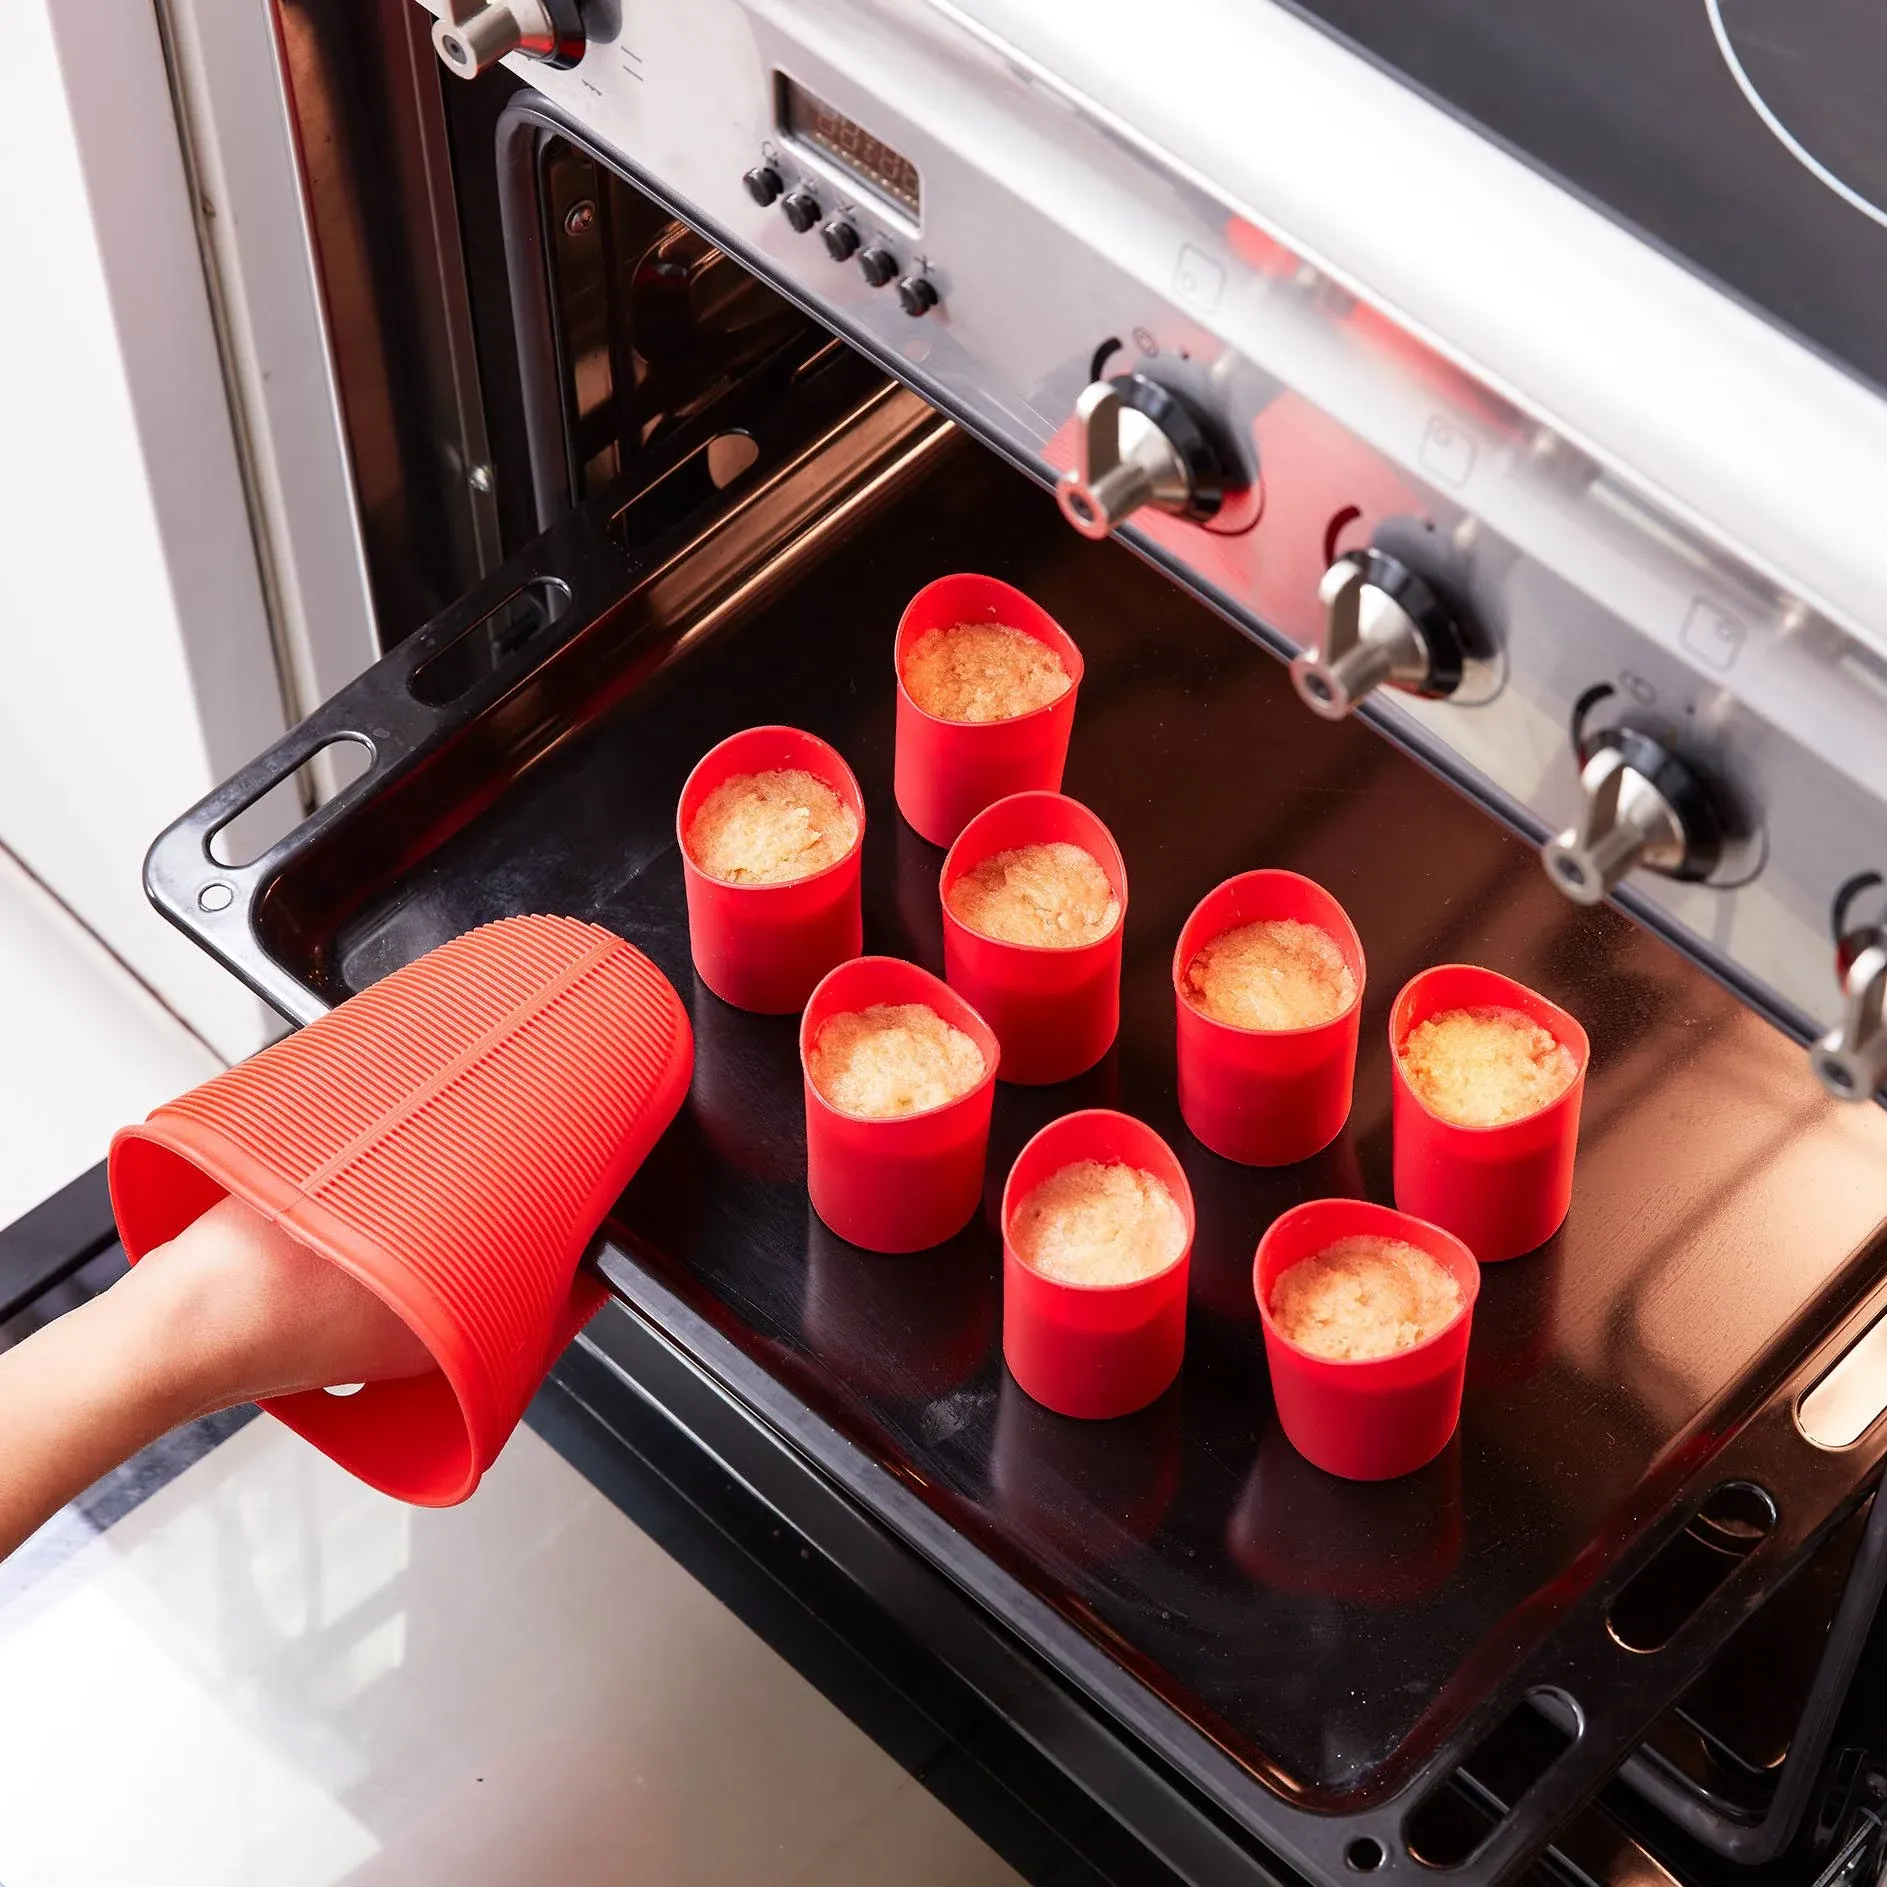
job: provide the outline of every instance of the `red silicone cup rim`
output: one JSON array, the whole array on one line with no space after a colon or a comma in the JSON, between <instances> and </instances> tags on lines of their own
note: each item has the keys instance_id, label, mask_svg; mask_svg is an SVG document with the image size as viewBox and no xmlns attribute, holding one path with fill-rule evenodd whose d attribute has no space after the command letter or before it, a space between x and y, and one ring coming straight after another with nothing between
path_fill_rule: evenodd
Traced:
<instances>
[{"instance_id":1,"label":"red silicone cup rim","mask_svg":"<svg viewBox=\"0 0 1887 1887\"><path fill-rule=\"evenodd\" d=\"M1478 965L1448 964L1426 967L1405 983L1392 1004L1388 1024L1392 1066L1410 1101L1435 1123L1462 1135L1493 1136L1546 1119L1571 1107L1582 1091L1590 1057L1590 1036L1575 1016L1535 990L1499 972ZM1504 1006L1522 1010L1574 1052L1578 1070L1572 1083L1550 1103L1517 1120L1483 1127L1453 1121L1435 1112L1401 1076L1400 1049L1410 1031L1429 1016L1455 1007ZM1438 988L1452 993L1435 997Z\"/></svg>"},{"instance_id":2,"label":"red silicone cup rim","mask_svg":"<svg viewBox=\"0 0 1887 1887\"><path fill-rule=\"evenodd\" d=\"M1171 972L1176 1005L1180 1106L1189 1128L1207 1149L1244 1164L1277 1166L1308 1158L1335 1139L1349 1113L1367 965L1361 939L1345 908L1326 888L1304 875L1279 868L1260 868L1227 879L1199 900L1176 940ZM1184 978L1193 960L1208 942L1234 928L1271 916L1314 923L1335 941L1355 981L1355 997L1338 1015L1304 1028L1268 1030L1244 1027L1208 1015L1187 999Z\"/></svg>"},{"instance_id":3,"label":"red silicone cup rim","mask_svg":"<svg viewBox=\"0 0 1887 1887\"><path fill-rule=\"evenodd\" d=\"M1086 668L1079 647L1055 618L1024 592L1000 579L968 572L946 574L921 587L904 609L894 639L894 668L898 692L920 718L942 728L1015 724L1052 715L1057 705L1078 691ZM904 685L904 658L911 641L934 628L953 626L980 617L1025 632L1056 651L1068 675L1071 688L1055 700L995 723L956 722L929 713L910 696Z\"/></svg>"},{"instance_id":4,"label":"red silicone cup rim","mask_svg":"<svg viewBox=\"0 0 1887 1887\"><path fill-rule=\"evenodd\" d=\"M770 724L741 730L713 746L692 768L676 804L676 834L684 871L692 957L697 974L714 993L734 1006L769 1013L796 1013L826 970L857 954L863 938L858 886L867 817L863 794L847 762L828 742L800 728ZM738 884L714 876L695 863L687 841L687 831L705 798L729 777L779 768L802 768L824 781L852 811L858 828L854 842L843 856L815 873L776 884Z\"/></svg>"},{"instance_id":5,"label":"red silicone cup rim","mask_svg":"<svg viewBox=\"0 0 1887 1887\"><path fill-rule=\"evenodd\" d=\"M998 579L973 573L953 573L923 586L905 607L894 638L893 663L897 702L894 796L904 819L927 841L948 847L982 808L1022 790L1059 790L1085 665L1078 646L1054 617L1025 593ZM975 620L998 622L1026 633L1055 651L1069 677L1070 687L1059 697L1023 714L981 723L952 721L929 713L912 698L904 682L905 657L913 640L932 629Z\"/></svg>"},{"instance_id":6,"label":"red silicone cup rim","mask_svg":"<svg viewBox=\"0 0 1887 1887\"><path fill-rule=\"evenodd\" d=\"M806 1109L809 1196L821 1220L840 1237L867 1250L890 1253L925 1250L956 1234L974 1217L981 1204L988 1131L1001 1046L977 1011L938 977L902 959L870 955L853 959L832 969L814 990L800 1021L799 1048ZM846 1114L821 1096L810 1074L810 1052L819 1031L831 1017L882 1002L922 1002L976 1042L986 1067L972 1090L938 1106L891 1119L875 1120Z\"/></svg>"},{"instance_id":7,"label":"red silicone cup rim","mask_svg":"<svg viewBox=\"0 0 1887 1887\"><path fill-rule=\"evenodd\" d=\"M1080 1074L1100 1060L1118 1032L1120 968L1129 897L1125 860L1109 829L1091 809L1060 793L1030 792L1008 796L975 815L949 849L939 877L947 979L987 1018L1003 1044L1007 1081L1043 1086ZM972 930L950 910L949 892L959 878L989 855L1027 844L1065 840L1081 845L1099 863L1120 908L1116 922L1103 938L1066 948L1007 942Z\"/></svg>"},{"instance_id":8,"label":"red silicone cup rim","mask_svg":"<svg viewBox=\"0 0 1887 1887\"><path fill-rule=\"evenodd\" d=\"M1254 1257L1253 1282L1279 1416L1289 1440L1315 1466L1351 1479L1392 1479L1423 1466L1445 1447L1457 1424L1481 1268L1469 1247L1451 1231L1397 1209L1355 1199L1321 1199L1301 1203L1280 1215L1265 1231ZM1289 1340L1273 1319L1268 1297L1280 1273L1343 1237L1358 1233L1397 1238L1420 1247L1449 1270L1461 1292L1460 1310L1441 1331L1404 1350L1379 1358L1341 1359L1318 1356Z\"/></svg>"},{"instance_id":9,"label":"red silicone cup rim","mask_svg":"<svg viewBox=\"0 0 1887 1887\"><path fill-rule=\"evenodd\" d=\"M1406 982L1391 1005L1388 1028L1394 1110L1397 1203L1465 1239L1483 1263L1500 1262L1535 1249L1558 1230L1571 1204L1579 1118L1590 1055L1590 1038L1577 1018L1535 990L1499 972L1478 965L1450 964L1428 967ZM1554 1101L1513 1121L1482 1127L1449 1121L1429 1107L1404 1076L1400 1050L1410 1031L1424 1018L1452 1007L1502 1006L1520 1009L1573 1051L1578 1068L1573 1081Z\"/></svg>"},{"instance_id":10,"label":"red silicone cup rim","mask_svg":"<svg viewBox=\"0 0 1887 1887\"><path fill-rule=\"evenodd\" d=\"M1183 1359L1186 1301L1197 1214L1184 1169L1168 1144L1145 1123L1111 1109L1089 1109L1065 1115L1041 1129L1020 1151L1005 1181L1000 1210L1004 1256L1003 1341L1009 1371L1029 1396L1058 1413L1081 1419L1109 1419L1145 1407L1169 1387ZM1084 1158L1131 1164L1160 1178L1180 1205L1186 1228L1185 1244L1173 1263L1148 1277L1113 1284L1087 1284L1048 1278L1025 1263L1016 1250L1010 1232L1016 1209L1035 1187L1063 1167Z\"/></svg>"}]
</instances>

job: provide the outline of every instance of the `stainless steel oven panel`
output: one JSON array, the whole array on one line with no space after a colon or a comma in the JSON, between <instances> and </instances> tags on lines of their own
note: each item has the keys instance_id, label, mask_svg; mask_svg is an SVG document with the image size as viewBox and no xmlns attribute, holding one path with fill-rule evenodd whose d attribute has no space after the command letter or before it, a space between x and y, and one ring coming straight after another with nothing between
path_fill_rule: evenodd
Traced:
<instances>
[{"instance_id":1,"label":"stainless steel oven panel","mask_svg":"<svg viewBox=\"0 0 1887 1887\"><path fill-rule=\"evenodd\" d=\"M1615 689L1612 707L1674 728L1722 774L1762 828L1716 875L1736 888L1697 887L1634 872L1621 899L1802 1036L1839 1013L1826 920L1837 886L1887 852L1887 669L1875 649L1357 299L1033 73L923 7L806 7L793 0L700 0L685 10L625 8L622 36L564 72L519 59L518 71L714 234L978 432L1045 478L1072 461L1071 411L1103 341L1117 340L1128 363L1206 408L1260 465L1265 511L1243 538L1143 512L1123 533L1286 655L1318 632L1316 585L1327 549L1362 542L1392 517L1432 523L1436 553L1505 650L1506 684L1483 706L1373 697L1368 715L1537 833L1571 822L1579 796L1567 725L1576 699L1601 682ZM923 178L922 230L915 240L785 141L775 118L774 73L784 71L912 159ZM934 284L940 303L922 320L745 192L742 174L766 161Z\"/></svg>"}]
</instances>

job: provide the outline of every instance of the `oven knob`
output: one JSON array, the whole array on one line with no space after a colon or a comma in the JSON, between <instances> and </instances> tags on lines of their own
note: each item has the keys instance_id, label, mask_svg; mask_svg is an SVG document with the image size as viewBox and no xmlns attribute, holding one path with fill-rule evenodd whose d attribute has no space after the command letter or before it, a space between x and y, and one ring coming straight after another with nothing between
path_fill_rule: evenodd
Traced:
<instances>
[{"instance_id":1,"label":"oven knob","mask_svg":"<svg viewBox=\"0 0 1887 1887\"><path fill-rule=\"evenodd\" d=\"M1843 996L1842 1021L1815 1043L1810 1052L1812 1065L1823 1086L1839 1100L1866 1100L1887 1083L1887 916L1877 923L1848 924L1849 907L1860 893L1882 887L1881 873L1869 871L1850 879L1836 895L1834 910L1837 980Z\"/></svg>"},{"instance_id":2,"label":"oven knob","mask_svg":"<svg viewBox=\"0 0 1887 1887\"><path fill-rule=\"evenodd\" d=\"M784 188L784 182L779 171L770 165L761 164L745 172L742 181L749 196L761 207L770 207L780 196Z\"/></svg>"},{"instance_id":3,"label":"oven knob","mask_svg":"<svg viewBox=\"0 0 1887 1887\"><path fill-rule=\"evenodd\" d=\"M1144 505L1178 516L1204 520L1218 514L1226 491L1226 459L1192 409L1177 395L1142 374L1129 374L1108 380L1094 380L1079 397L1074 411L1081 442L1079 468L1061 476L1055 492L1063 515L1083 534L1099 540Z\"/></svg>"},{"instance_id":4,"label":"oven knob","mask_svg":"<svg viewBox=\"0 0 1887 1887\"><path fill-rule=\"evenodd\" d=\"M1327 568L1318 592L1325 616L1321 644L1300 653L1291 664L1291 678L1301 698L1318 714L1332 720L1344 718L1371 691L1383 683L1406 692L1434 698L1452 695L1461 684L1468 643L1453 612L1426 580L1393 556L1374 548L1341 556Z\"/></svg>"},{"instance_id":5,"label":"oven knob","mask_svg":"<svg viewBox=\"0 0 1887 1887\"><path fill-rule=\"evenodd\" d=\"M809 190L798 188L789 193L781 200L780 208L791 228L797 233L806 233L814 227L820 217L820 206L817 198Z\"/></svg>"},{"instance_id":6,"label":"oven knob","mask_svg":"<svg viewBox=\"0 0 1887 1887\"><path fill-rule=\"evenodd\" d=\"M939 294L932 282L922 275L911 275L898 282L898 298L906 314L913 317L921 317L939 304Z\"/></svg>"},{"instance_id":7,"label":"oven knob","mask_svg":"<svg viewBox=\"0 0 1887 1887\"><path fill-rule=\"evenodd\" d=\"M446 68L469 80L515 51L557 67L573 67L583 58L586 41L579 0L495 0L495 4L483 4L481 0L445 0L441 15L432 27L432 42Z\"/></svg>"},{"instance_id":8,"label":"oven knob","mask_svg":"<svg viewBox=\"0 0 1887 1887\"><path fill-rule=\"evenodd\" d=\"M1597 905L1637 865L1683 881L1705 880L1722 859L1726 834L1716 792L1699 771L1646 732L1620 726L1601 733L1582 766L1580 781L1583 809L1578 823L1544 845L1542 858L1550 879L1576 903Z\"/></svg>"},{"instance_id":9,"label":"oven knob","mask_svg":"<svg viewBox=\"0 0 1887 1887\"><path fill-rule=\"evenodd\" d=\"M895 280L900 269L896 255L889 249L875 245L863 250L858 258L860 270L871 287L882 288Z\"/></svg>"},{"instance_id":10,"label":"oven knob","mask_svg":"<svg viewBox=\"0 0 1887 1887\"><path fill-rule=\"evenodd\" d=\"M842 218L835 218L824 225L821 231L822 239L828 252L835 261L843 262L851 258L859 249L860 239L855 227Z\"/></svg>"}]
</instances>

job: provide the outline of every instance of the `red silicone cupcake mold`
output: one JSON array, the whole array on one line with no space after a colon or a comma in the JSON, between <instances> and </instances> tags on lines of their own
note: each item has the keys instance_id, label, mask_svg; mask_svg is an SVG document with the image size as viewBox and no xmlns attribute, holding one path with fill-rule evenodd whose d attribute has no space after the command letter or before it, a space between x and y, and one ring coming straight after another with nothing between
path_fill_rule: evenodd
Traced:
<instances>
[{"instance_id":1,"label":"red silicone cupcake mold","mask_svg":"<svg viewBox=\"0 0 1887 1887\"><path fill-rule=\"evenodd\" d=\"M746 729L717 744L698 762L685 783L677 809L677 835L682 857L692 957L697 974L712 992L737 1008L767 1014L798 1013L822 976L839 963L858 955L862 946L860 871L866 814L862 793L848 765L828 743L802 730L780 725ZM845 857L811 876L778 884L735 884L712 877L693 863L686 834L705 799L723 782L738 775L789 769L805 770L827 784L856 816L858 838Z\"/></svg>"},{"instance_id":2,"label":"red silicone cupcake mold","mask_svg":"<svg viewBox=\"0 0 1887 1887\"><path fill-rule=\"evenodd\" d=\"M682 1104L693 1053L687 1016L673 988L646 957L609 931L565 917L531 916L494 923L440 946L302 1029L117 1134L108 1171L119 1234L133 1263L178 1234L223 1196L235 1195L381 1296L429 1346L437 1369L340 1399L315 1390L262 1405L343 1466L380 1490L425 1505L462 1501L503 1446L556 1355L603 1300L603 1287L576 1267L607 1211Z\"/></svg>"},{"instance_id":3,"label":"red silicone cupcake mold","mask_svg":"<svg viewBox=\"0 0 1887 1887\"><path fill-rule=\"evenodd\" d=\"M1570 1208L1581 1105L1590 1049L1587 1034L1575 1017L1519 982L1479 966L1445 965L1423 971L1404 985L1390 1011L1389 1040L1392 1071L1395 1198L1400 1208L1455 1233L1483 1263L1497 1262L1534 1250L1558 1230ZM1545 1107L1516 1121L1488 1127L1463 1126L1440 1118L1422 1101L1404 1078L1400 1050L1411 1030L1426 1018L1455 1008L1508 1007L1525 1013L1573 1052L1579 1070L1568 1089Z\"/></svg>"},{"instance_id":4,"label":"red silicone cupcake mold","mask_svg":"<svg viewBox=\"0 0 1887 1887\"><path fill-rule=\"evenodd\" d=\"M1082 657L1074 642L1045 610L1013 586L983 575L955 574L939 578L920 590L904 611L893 645L897 687L894 793L900 811L911 826L934 845L949 846L975 814L1000 799L1024 791L1057 791L1061 784L1083 669ZM960 723L937 718L917 706L904 687L904 663L910 645L931 629L991 621L1026 632L1056 652L1069 676L1071 687L1055 701L1023 715L986 723Z\"/></svg>"},{"instance_id":5,"label":"red silicone cupcake mold","mask_svg":"<svg viewBox=\"0 0 1887 1887\"><path fill-rule=\"evenodd\" d=\"M973 818L951 847L940 878L946 978L986 1019L1002 1044L1003 1080L1024 1085L1043 1085L1073 1078L1105 1056L1118 1031L1122 948L1128 900L1125 864L1110 831L1090 809L1058 793L1032 791L1001 800ZM990 855L1030 844L1066 841L1080 846L1097 860L1120 907L1120 916L1106 937L1069 948L1043 947L995 940L965 926L950 910L949 893L959 878Z\"/></svg>"},{"instance_id":6,"label":"red silicone cupcake mold","mask_svg":"<svg viewBox=\"0 0 1887 1887\"><path fill-rule=\"evenodd\" d=\"M1179 1107L1190 1131L1212 1152L1248 1166L1279 1166L1309 1158L1336 1138L1349 1114L1366 966L1360 939L1342 906L1321 885L1290 871L1268 869L1244 873L1220 884L1197 905L1179 935L1172 966L1176 1008ZM1272 1030L1237 1027L1206 1015L1185 996L1185 974L1201 948L1227 931L1266 919L1288 919L1314 925L1332 938L1355 981L1355 998L1339 1016L1311 1027Z\"/></svg>"},{"instance_id":7,"label":"red silicone cupcake mold","mask_svg":"<svg viewBox=\"0 0 1887 1887\"><path fill-rule=\"evenodd\" d=\"M812 1203L823 1223L851 1243L879 1253L907 1253L938 1245L965 1227L980 1205L999 1048L997 1038L982 1017L950 987L915 964L888 957L859 957L830 972L813 993L802 1018L799 1041L807 1124L807 1184ZM974 1088L954 1100L916 1114L890 1119L863 1119L845 1114L820 1096L810 1073L810 1053L820 1030L832 1017L876 1005L923 1003L975 1042L984 1059L984 1074Z\"/></svg>"},{"instance_id":8,"label":"red silicone cupcake mold","mask_svg":"<svg viewBox=\"0 0 1887 1887\"><path fill-rule=\"evenodd\" d=\"M1124 1114L1096 1109L1065 1116L1042 1129L1019 1153L1004 1189L1001 1207L1004 1254L1003 1338L1005 1361L1018 1384L1035 1400L1065 1416L1104 1420L1146 1407L1171 1385L1183 1360L1190 1255L1195 1226L1193 1200L1183 1169L1167 1144L1145 1124ZM1123 1284L1085 1285L1051 1279L1022 1261L1009 1235L1016 1210L1035 1188L1063 1167L1081 1160L1126 1164L1151 1173L1169 1189L1185 1216L1186 1246L1174 1263L1155 1275Z\"/></svg>"},{"instance_id":9,"label":"red silicone cupcake mold","mask_svg":"<svg viewBox=\"0 0 1887 1887\"><path fill-rule=\"evenodd\" d=\"M1458 1423L1479 1269L1462 1241L1441 1228L1392 1209L1358 1199L1308 1201L1282 1214L1267 1230L1257 1249L1253 1274L1277 1414L1289 1440L1313 1465L1350 1480L1382 1480L1410 1473L1439 1455ZM1448 1326L1422 1343L1386 1357L1350 1361L1313 1355L1284 1336L1271 1317L1270 1292L1281 1273L1343 1238L1368 1234L1404 1241L1425 1251L1452 1274L1461 1292L1461 1310Z\"/></svg>"}]
</instances>

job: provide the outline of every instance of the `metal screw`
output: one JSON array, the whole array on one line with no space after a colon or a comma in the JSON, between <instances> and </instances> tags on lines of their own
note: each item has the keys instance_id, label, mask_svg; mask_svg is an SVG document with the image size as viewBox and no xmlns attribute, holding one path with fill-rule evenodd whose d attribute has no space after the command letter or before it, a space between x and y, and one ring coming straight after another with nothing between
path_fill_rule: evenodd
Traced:
<instances>
[{"instance_id":1,"label":"metal screw","mask_svg":"<svg viewBox=\"0 0 1887 1887\"><path fill-rule=\"evenodd\" d=\"M585 199L572 206L565 216L564 225L567 235L578 236L588 233L595 225L597 218L597 206L593 200Z\"/></svg>"},{"instance_id":2,"label":"metal screw","mask_svg":"<svg viewBox=\"0 0 1887 1887\"><path fill-rule=\"evenodd\" d=\"M473 466L467 474L468 483L475 492L488 495L494 488L495 481L493 471L490 465L481 463Z\"/></svg>"}]
</instances>

